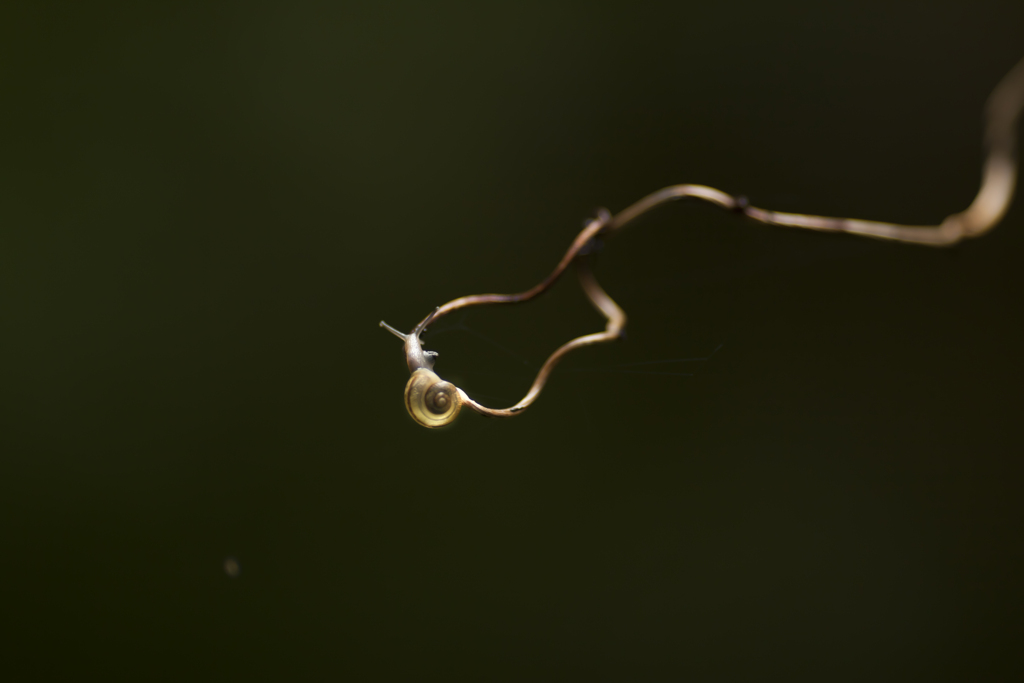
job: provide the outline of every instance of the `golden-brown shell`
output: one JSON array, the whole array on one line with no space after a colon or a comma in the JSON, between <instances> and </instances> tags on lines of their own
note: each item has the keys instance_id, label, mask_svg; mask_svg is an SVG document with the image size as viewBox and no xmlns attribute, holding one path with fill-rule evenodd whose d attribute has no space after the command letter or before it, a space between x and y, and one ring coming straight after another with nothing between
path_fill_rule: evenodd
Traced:
<instances>
[{"instance_id":1,"label":"golden-brown shell","mask_svg":"<svg viewBox=\"0 0 1024 683\"><path fill-rule=\"evenodd\" d=\"M457 387L441 379L433 372L424 368L419 368L411 376L405 390L405 398L406 408L415 421L424 426L432 428L447 425L457 417L462 405L462 397Z\"/></svg>"}]
</instances>

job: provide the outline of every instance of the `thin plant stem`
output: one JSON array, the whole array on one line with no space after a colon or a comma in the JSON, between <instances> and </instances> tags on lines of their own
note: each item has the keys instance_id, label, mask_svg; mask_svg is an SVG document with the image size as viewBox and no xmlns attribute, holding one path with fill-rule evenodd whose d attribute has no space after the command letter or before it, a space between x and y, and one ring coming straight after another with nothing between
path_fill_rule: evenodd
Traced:
<instances>
[{"instance_id":1,"label":"thin plant stem","mask_svg":"<svg viewBox=\"0 0 1024 683\"><path fill-rule=\"evenodd\" d=\"M576 264L580 283L587 297L607 321L604 331L575 338L556 349L545 361L524 398L510 408L494 409L481 405L459 390L463 403L479 413L494 417L509 417L519 414L536 400L558 362L569 352L585 346L612 341L620 337L626 323L626 314L600 286L593 273L588 254L595 240L612 236L639 217L664 204L681 199L695 199L707 202L764 224L850 234L920 245L943 247L985 234L1003 218L1013 199L1018 173L1016 127L1024 105L1024 60L1021 60L998 84L988 100L985 111L986 123L983 141L985 152L980 189L971 204L963 211L951 215L936 226L913 226L858 219L828 217L780 212L750 206L745 199L707 186L690 184L673 185L654 192L614 215L603 209L579 233L552 272L534 287L516 294L483 294L457 298L435 309L407 336L381 322L382 326L405 340L410 372L424 365L419 337L427 325L454 311L478 305L524 303L549 290L572 263Z\"/></svg>"}]
</instances>

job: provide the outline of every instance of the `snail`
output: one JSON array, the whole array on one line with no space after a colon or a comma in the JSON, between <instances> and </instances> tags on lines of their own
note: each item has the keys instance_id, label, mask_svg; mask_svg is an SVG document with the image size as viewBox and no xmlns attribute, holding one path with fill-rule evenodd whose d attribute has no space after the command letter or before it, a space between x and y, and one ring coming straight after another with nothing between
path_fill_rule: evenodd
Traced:
<instances>
[{"instance_id":1,"label":"snail","mask_svg":"<svg viewBox=\"0 0 1024 683\"><path fill-rule=\"evenodd\" d=\"M463 405L489 417L510 417L521 413L537 398L557 362L569 351L591 344L612 341L621 336L627 316L599 285L590 270L590 256L602 237L611 235L638 217L667 202L687 198L702 200L768 225L847 233L875 238L931 246L948 246L982 235L999 223L1011 204L1016 186L1017 166L1017 121L1024 106L1024 59L998 83L986 105L985 154L981 186L973 202L963 211L950 215L938 226L911 226L864 220L776 212L751 206L747 200L707 186L687 184L668 186L643 198L613 217L605 208L588 220L552 273L535 287L517 294L489 294L461 297L436 308L407 335L381 321L380 325L403 340L411 377L405 388L406 409L417 423L432 428L450 424L458 415ZM544 363L525 397L509 409L492 409L481 405L456 386L441 379L433 370L437 353L423 350L420 337L429 323L452 311L474 305L523 303L548 290L572 262L576 264L582 288L593 305L607 320L605 331L578 337L557 348Z\"/></svg>"},{"instance_id":2,"label":"snail","mask_svg":"<svg viewBox=\"0 0 1024 683\"><path fill-rule=\"evenodd\" d=\"M433 372L433 366L437 356L436 352L423 350L420 335L426 330L426 326L433 318L437 309L407 335L381 321L380 325L404 341L408 365L411 375L405 390L405 404L408 412L418 424L431 428L439 427L449 424L457 417L466 396L462 391L449 382L444 381Z\"/></svg>"}]
</instances>

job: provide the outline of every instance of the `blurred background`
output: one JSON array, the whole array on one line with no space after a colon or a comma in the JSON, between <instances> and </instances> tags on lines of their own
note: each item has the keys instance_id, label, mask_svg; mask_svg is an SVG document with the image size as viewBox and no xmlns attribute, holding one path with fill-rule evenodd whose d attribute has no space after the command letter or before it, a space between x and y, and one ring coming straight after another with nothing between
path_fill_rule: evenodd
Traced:
<instances>
[{"instance_id":1,"label":"blurred background","mask_svg":"<svg viewBox=\"0 0 1024 683\"><path fill-rule=\"evenodd\" d=\"M0 11L0 351L0 630L5 681L103 679L748 681L779 673L791 680L1006 680L1020 673L1024 571L1020 410L1024 213L1020 200L991 235L947 251L760 226L696 203L661 208L606 244L596 266L602 284L630 315L627 340L568 356L537 403L514 421L487 420L465 412L452 428L428 432L406 416L401 393L408 376L400 342L377 326L380 319L407 331L435 306L468 293L522 291L546 276L596 206L619 210L652 190L677 182L707 183L776 210L931 224L968 205L979 185L983 101L1024 51L1024 3L998 2L563 3L6 3ZM437 371L489 405L505 407L523 396L539 364L561 342L604 326L570 276L545 298L522 307L473 310L438 322L424 338L440 355Z\"/></svg>"}]
</instances>

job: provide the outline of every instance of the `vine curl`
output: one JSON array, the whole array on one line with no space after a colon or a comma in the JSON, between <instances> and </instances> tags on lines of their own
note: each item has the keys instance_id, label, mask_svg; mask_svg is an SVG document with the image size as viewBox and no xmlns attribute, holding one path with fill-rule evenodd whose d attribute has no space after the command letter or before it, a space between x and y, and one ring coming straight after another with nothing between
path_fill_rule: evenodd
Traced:
<instances>
[{"instance_id":1,"label":"vine curl","mask_svg":"<svg viewBox=\"0 0 1024 683\"><path fill-rule=\"evenodd\" d=\"M407 410L420 425L437 428L453 421L461 404L489 417L510 417L520 414L538 398L556 364L571 350L619 338L626 324L626 314L599 285L592 271L588 247L594 239L612 236L640 216L664 204L681 199L698 199L769 225L854 234L879 239L944 248L984 234L997 225L1011 205L1017 182L1017 123L1024 108L1024 60L1020 61L996 86L985 107L984 158L980 189L969 207L951 215L935 226L914 226L866 220L778 212L749 205L745 197L735 196L708 186L689 184L673 185L654 192L614 215L602 208L588 221L549 276L533 287L517 294L484 294L459 297L435 309L407 335L381 321L380 325L405 341L406 362L413 377L406 387ZM604 331L577 337L559 347L544 362L525 397L509 408L495 409L478 404L461 389L440 380L432 370L437 353L423 350L420 336L429 324L456 310L479 305L524 303L549 290L572 262L576 264L579 281L588 299L607 321ZM446 393L440 394L423 390L423 386L442 387ZM432 405L420 405L421 397L431 397Z\"/></svg>"}]
</instances>

